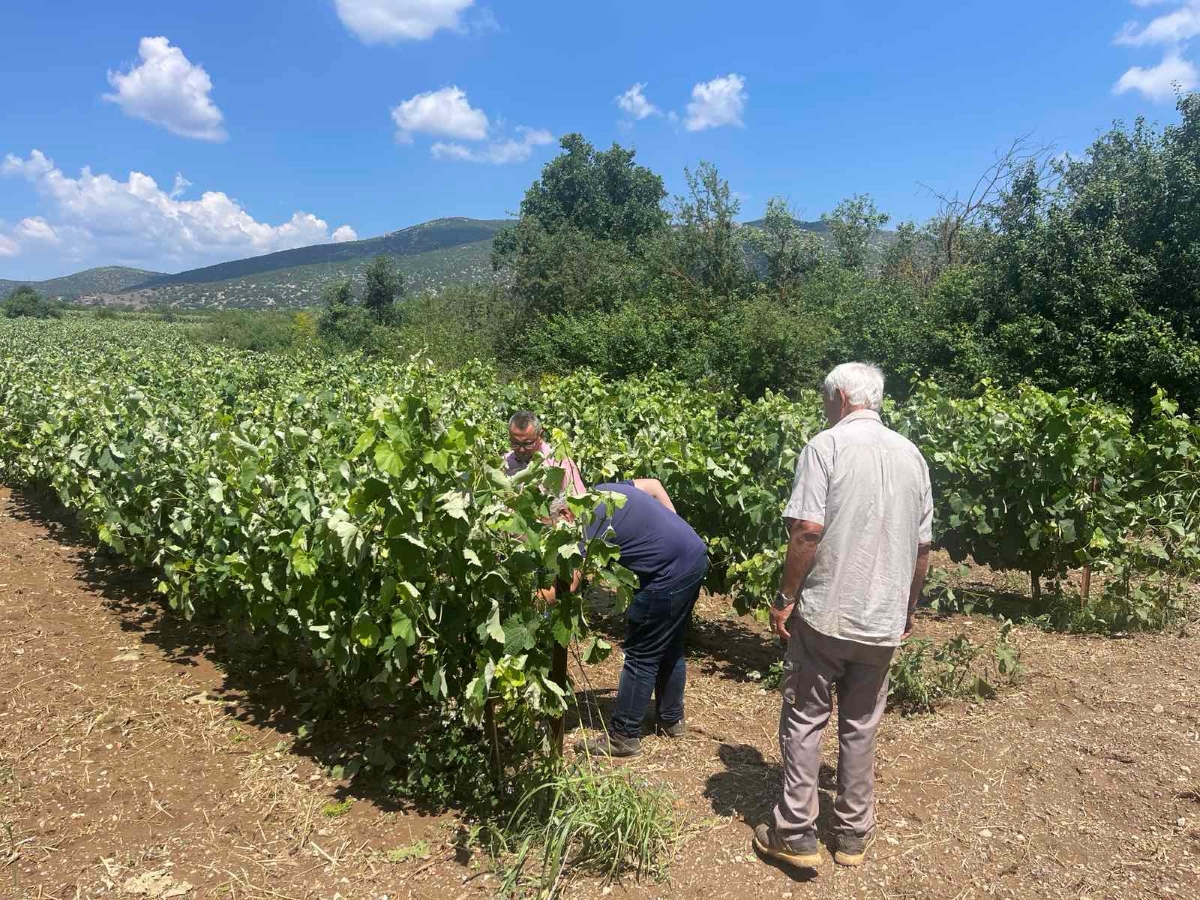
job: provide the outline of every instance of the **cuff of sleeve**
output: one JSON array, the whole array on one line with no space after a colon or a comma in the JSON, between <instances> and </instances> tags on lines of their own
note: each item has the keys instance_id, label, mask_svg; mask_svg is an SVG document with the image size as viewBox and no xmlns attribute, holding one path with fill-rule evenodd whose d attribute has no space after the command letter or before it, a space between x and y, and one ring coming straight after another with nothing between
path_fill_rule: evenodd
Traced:
<instances>
[{"instance_id":1,"label":"cuff of sleeve","mask_svg":"<svg viewBox=\"0 0 1200 900\"><path fill-rule=\"evenodd\" d=\"M824 525L825 521L824 511L806 510L802 510L789 507L784 510L783 517L785 520L790 519L808 521L818 525Z\"/></svg>"}]
</instances>

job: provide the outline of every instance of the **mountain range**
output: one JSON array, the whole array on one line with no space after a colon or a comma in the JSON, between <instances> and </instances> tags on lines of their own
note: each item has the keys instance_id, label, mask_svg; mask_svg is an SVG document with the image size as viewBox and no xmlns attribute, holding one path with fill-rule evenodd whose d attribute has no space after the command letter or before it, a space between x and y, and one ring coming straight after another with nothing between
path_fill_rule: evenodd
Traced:
<instances>
[{"instance_id":1,"label":"mountain range","mask_svg":"<svg viewBox=\"0 0 1200 900\"><path fill-rule=\"evenodd\" d=\"M392 256L403 273L409 294L461 282L484 282L494 277L490 260L492 240L499 231L512 225L512 220L485 220L456 217L438 219L369 239L309 246L168 274L118 266L97 268L40 282L0 281L0 298L19 285L27 283L46 296L87 304L125 304L140 307L160 305L194 309L249 308L301 309L318 305L326 285L343 278L361 282L367 261L379 254ZM797 222L800 228L827 237L825 222ZM890 232L880 233L880 244L886 243Z\"/></svg>"},{"instance_id":2,"label":"mountain range","mask_svg":"<svg viewBox=\"0 0 1200 900\"><path fill-rule=\"evenodd\" d=\"M90 269L69 275L41 281L16 281L0 279L0 296L6 295L19 285L30 285L46 296L73 300L85 295L99 293L109 293L116 294L141 284L152 278L161 277L162 273L134 268L115 266Z\"/></svg>"}]
</instances>

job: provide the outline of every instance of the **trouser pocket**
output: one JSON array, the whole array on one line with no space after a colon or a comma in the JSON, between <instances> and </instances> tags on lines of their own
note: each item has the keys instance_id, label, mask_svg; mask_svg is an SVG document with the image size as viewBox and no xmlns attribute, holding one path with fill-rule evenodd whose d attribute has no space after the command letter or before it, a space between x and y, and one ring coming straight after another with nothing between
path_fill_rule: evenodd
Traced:
<instances>
[{"instance_id":1,"label":"trouser pocket","mask_svg":"<svg viewBox=\"0 0 1200 900\"><path fill-rule=\"evenodd\" d=\"M803 639L800 631L801 621L798 615L793 615L789 620L787 626L790 637L787 640L783 649L781 690L784 702L789 705L794 706L796 702L797 693L803 655Z\"/></svg>"}]
</instances>

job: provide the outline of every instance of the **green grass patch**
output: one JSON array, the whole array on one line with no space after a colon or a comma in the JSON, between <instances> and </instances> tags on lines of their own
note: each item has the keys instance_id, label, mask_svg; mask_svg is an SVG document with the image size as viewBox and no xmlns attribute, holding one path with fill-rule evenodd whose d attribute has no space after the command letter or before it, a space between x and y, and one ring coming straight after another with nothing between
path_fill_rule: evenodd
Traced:
<instances>
[{"instance_id":1,"label":"green grass patch","mask_svg":"<svg viewBox=\"0 0 1200 900\"><path fill-rule=\"evenodd\" d=\"M410 844L387 850L385 854L387 861L394 864L399 864L419 859L427 859L430 853L430 844L424 840L419 840Z\"/></svg>"},{"instance_id":2,"label":"green grass patch","mask_svg":"<svg viewBox=\"0 0 1200 900\"><path fill-rule=\"evenodd\" d=\"M628 770L600 768L589 761L560 769L544 782L524 795L513 812L495 833L504 893L532 886L543 896L553 897L573 874L594 874L611 881L630 874L660 880L665 876L680 836L682 825L671 794L664 786L650 784Z\"/></svg>"},{"instance_id":3,"label":"green grass patch","mask_svg":"<svg viewBox=\"0 0 1200 900\"><path fill-rule=\"evenodd\" d=\"M353 800L348 798L339 802L331 802L325 805L322 809L322 815L328 818L337 818L342 816L349 812L353 804Z\"/></svg>"}]
</instances>

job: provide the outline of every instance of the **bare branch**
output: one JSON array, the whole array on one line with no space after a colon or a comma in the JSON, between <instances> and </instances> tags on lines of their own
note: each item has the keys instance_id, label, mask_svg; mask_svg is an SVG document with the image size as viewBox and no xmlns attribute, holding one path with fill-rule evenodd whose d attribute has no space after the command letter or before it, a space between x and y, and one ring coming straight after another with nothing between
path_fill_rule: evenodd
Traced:
<instances>
[{"instance_id":1,"label":"bare branch","mask_svg":"<svg viewBox=\"0 0 1200 900\"><path fill-rule=\"evenodd\" d=\"M947 265L956 262L958 238L964 228L987 220L1015 175L1032 165L1036 166L1037 175L1040 182L1049 164L1052 146L1031 143L1031 133L1015 138L1005 151L996 151L994 160L979 176L964 200L959 192L941 192L921 182L917 183L940 203L937 215L939 248Z\"/></svg>"}]
</instances>

